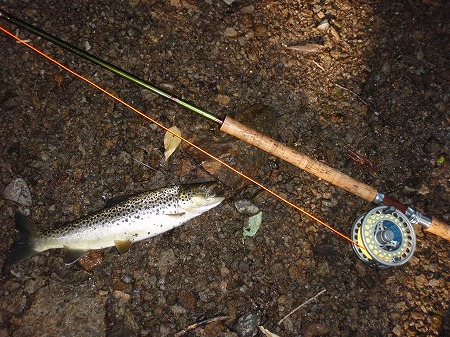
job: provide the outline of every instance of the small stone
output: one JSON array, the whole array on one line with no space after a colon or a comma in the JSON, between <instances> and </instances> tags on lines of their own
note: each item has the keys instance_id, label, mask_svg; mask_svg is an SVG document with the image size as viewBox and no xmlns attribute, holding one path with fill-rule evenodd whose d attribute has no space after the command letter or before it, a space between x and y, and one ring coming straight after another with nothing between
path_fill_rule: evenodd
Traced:
<instances>
[{"instance_id":1,"label":"small stone","mask_svg":"<svg viewBox=\"0 0 450 337\"><path fill-rule=\"evenodd\" d=\"M238 35L238 34L235 28L233 27L227 27L225 30L225 36L230 37L234 37Z\"/></svg>"},{"instance_id":2,"label":"small stone","mask_svg":"<svg viewBox=\"0 0 450 337\"><path fill-rule=\"evenodd\" d=\"M248 5L250 6L246 6L242 8L240 12L244 14L248 14L253 13L255 9L253 5Z\"/></svg>"},{"instance_id":3,"label":"small stone","mask_svg":"<svg viewBox=\"0 0 450 337\"><path fill-rule=\"evenodd\" d=\"M405 186L403 190L404 193L406 194L415 195L413 194L420 195L426 195L430 193L430 188L429 190L428 186L423 183L419 184L421 185L415 186Z\"/></svg>"},{"instance_id":4,"label":"small stone","mask_svg":"<svg viewBox=\"0 0 450 337\"><path fill-rule=\"evenodd\" d=\"M317 27L317 29L323 32L327 32L330 27L330 25L328 19L325 19L321 21Z\"/></svg>"},{"instance_id":5,"label":"small stone","mask_svg":"<svg viewBox=\"0 0 450 337\"><path fill-rule=\"evenodd\" d=\"M225 95L219 94L218 93L217 98L216 98L220 105L224 106L228 105L230 101L230 97Z\"/></svg>"},{"instance_id":6,"label":"small stone","mask_svg":"<svg viewBox=\"0 0 450 337\"><path fill-rule=\"evenodd\" d=\"M313 253L317 255L328 256L335 256L337 253L333 246L331 245L326 244L324 245L316 245L312 247L312 249Z\"/></svg>"},{"instance_id":7,"label":"small stone","mask_svg":"<svg viewBox=\"0 0 450 337\"><path fill-rule=\"evenodd\" d=\"M327 199L323 199L321 202L324 207L330 208L335 207L338 203L337 199L333 198L325 198Z\"/></svg>"},{"instance_id":8,"label":"small stone","mask_svg":"<svg viewBox=\"0 0 450 337\"><path fill-rule=\"evenodd\" d=\"M440 151L441 147L439 142L438 142L436 138L432 137L430 137L427 141L422 148L425 153L430 154L438 153Z\"/></svg>"},{"instance_id":9,"label":"small stone","mask_svg":"<svg viewBox=\"0 0 450 337\"><path fill-rule=\"evenodd\" d=\"M324 325L320 323L314 323L310 325L309 325L306 330L304 334L304 337L324 336L330 332L330 329L328 328Z\"/></svg>"},{"instance_id":10,"label":"small stone","mask_svg":"<svg viewBox=\"0 0 450 337\"><path fill-rule=\"evenodd\" d=\"M264 36L266 35L266 31L267 29L265 25L257 25L254 30L255 32L255 36L260 37Z\"/></svg>"},{"instance_id":11,"label":"small stone","mask_svg":"<svg viewBox=\"0 0 450 337\"><path fill-rule=\"evenodd\" d=\"M39 289L45 285L45 281L41 278L33 278L35 277L28 279L25 283L24 287L24 291L29 294L33 294L34 293Z\"/></svg>"},{"instance_id":12,"label":"small stone","mask_svg":"<svg viewBox=\"0 0 450 337\"><path fill-rule=\"evenodd\" d=\"M170 307L170 309L175 316L179 316L185 314L186 314L186 309L179 305L174 305Z\"/></svg>"},{"instance_id":13,"label":"small stone","mask_svg":"<svg viewBox=\"0 0 450 337\"><path fill-rule=\"evenodd\" d=\"M189 291L188 290L182 289L179 294L178 297L178 302L183 308L188 309L193 309L196 305L196 301L197 303L195 296Z\"/></svg>"},{"instance_id":14,"label":"small stone","mask_svg":"<svg viewBox=\"0 0 450 337\"><path fill-rule=\"evenodd\" d=\"M131 296L128 294L122 291L118 290L113 290L112 295L113 293L114 298L122 300L124 302L126 302L130 300Z\"/></svg>"},{"instance_id":15,"label":"small stone","mask_svg":"<svg viewBox=\"0 0 450 337\"><path fill-rule=\"evenodd\" d=\"M238 212L242 214L255 214L259 212L259 208L248 200L244 199L243 199L235 202L235 206Z\"/></svg>"},{"instance_id":16,"label":"small stone","mask_svg":"<svg viewBox=\"0 0 450 337\"><path fill-rule=\"evenodd\" d=\"M239 264L239 270L243 272L244 272L248 271L250 266L249 265L247 262L243 261L242 260Z\"/></svg>"},{"instance_id":17,"label":"small stone","mask_svg":"<svg viewBox=\"0 0 450 337\"><path fill-rule=\"evenodd\" d=\"M259 330L259 327L261 318L259 314L255 312L251 312L239 317L239 318L235 324L234 327L235 332L237 333L239 337L251 337L256 336Z\"/></svg>"},{"instance_id":18,"label":"small stone","mask_svg":"<svg viewBox=\"0 0 450 337\"><path fill-rule=\"evenodd\" d=\"M228 5L230 5L236 1L238 0L222 0Z\"/></svg>"},{"instance_id":19,"label":"small stone","mask_svg":"<svg viewBox=\"0 0 450 337\"><path fill-rule=\"evenodd\" d=\"M139 29L133 26L128 28L127 33L131 38L138 40L142 35L142 31Z\"/></svg>"},{"instance_id":20,"label":"small stone","mask_svg":"<svg viewBox=\"0 0 450 337\"><path fill-rule=\"evenodd\" d=\"M127 284L131 283L133 280L132 276L128 275L124 275L122 278L122 281Z\"/></svg>"},{"instance_id":21,"label":"small stone","mask_svg":"<svg viewBox=\"0 0 450 337\"><path fill-rule=\"evenodd\" d=\"M99 250L90 250L76 262L85 270L87 271L91 271L97 266L101 265L103 261L103 252Z\"/></svg>"},{"instance_id":22,"label":"small stone","mask_svg":"<svg viewBox=\"0 0 450 337\"><path fill-rule=\"evenodd\" d=\"M14 201L26 207L30 207L32 204L32 200L31 193L24 179L20 178L15 178L11 183L7 185L3 192L4 198L10 200Z\"/></svg>"}]
</instances>

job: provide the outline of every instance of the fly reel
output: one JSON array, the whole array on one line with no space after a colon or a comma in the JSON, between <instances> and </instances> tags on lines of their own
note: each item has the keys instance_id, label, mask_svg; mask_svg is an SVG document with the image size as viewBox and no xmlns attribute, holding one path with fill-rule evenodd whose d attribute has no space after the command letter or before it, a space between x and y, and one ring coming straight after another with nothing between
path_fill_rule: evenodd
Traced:
<instances>
[{"instance_id":1,"label":"fly reel","mask_svg":"<svg viewBox=\"0 0 450 337\"><path fill-rule=\"evenodd\" d=\"M366 264L379 269L383 269L404 264L412 257L416 246L416 238L413 226L407 216L391 206L378 206L367 213L358 217L352 226L351 237L358 245L352 244L353 249L358 257Z\"/></svg>"}]
</instances>

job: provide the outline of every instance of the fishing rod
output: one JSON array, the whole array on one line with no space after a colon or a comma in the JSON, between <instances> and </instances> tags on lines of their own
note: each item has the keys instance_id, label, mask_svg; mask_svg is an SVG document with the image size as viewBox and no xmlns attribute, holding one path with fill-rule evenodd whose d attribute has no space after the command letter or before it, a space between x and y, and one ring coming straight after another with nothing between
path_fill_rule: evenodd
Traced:
<instances>
[{"instance_id":1,"label":"fishing rod","mask_svg":"<svg viewBox=\"0 0 450 337\"><path fill-rule=\"evenodd\" d=\"M187 109L219 125L220 130L259 148L363 199L378 206L356 219L351 229L352 246L356 254L364 263L380 269L404 264L411 258L416 246L416 239L413 225L419 224L426 231L450 241L450 227L442 221L427 215L412 207L399 202L374 188L304 154L266 136L234 120L228 116L221 118L215 114L177 97L166 91L148 82L143 80L124 70L33 26L15 17L0 10L0 18L27 30L114 73L182 106Z\"/></svg>"}]
</instances>

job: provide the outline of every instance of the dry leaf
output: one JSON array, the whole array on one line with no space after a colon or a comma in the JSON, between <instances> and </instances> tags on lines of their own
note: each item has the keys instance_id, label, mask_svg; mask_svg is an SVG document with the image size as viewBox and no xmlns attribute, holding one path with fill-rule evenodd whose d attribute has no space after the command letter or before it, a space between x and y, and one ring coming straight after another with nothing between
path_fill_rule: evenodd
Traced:
<instances>
[{"instance_id":1,"label":"dry leaf","mask_svg":"<svg viewBox=\"0 0 450 337\"><path fill-rule=\"evenodd\" d=\"M313 53L315 53L320 51L325 48L323 47L325 46L318 44L303 44L305 45L300 45L288 46L287 49L290 49L302 52Z\"/></svg>"},{"instance_id":2,"label":"dry leaf","mask_svg":"<svg viewBox=\"0 0 450 337\"><path fill-rule=\"evenodd\" d=\"M181 139L175 136L169 132L167 131L164 138L164 146L165 150L164 154L166 161L167 161L169 157L170 157L180 144L181 143ZM176 126L172 126L169 130L176 134L181 136L181 132Z\"/></svg>"}]
</instances>

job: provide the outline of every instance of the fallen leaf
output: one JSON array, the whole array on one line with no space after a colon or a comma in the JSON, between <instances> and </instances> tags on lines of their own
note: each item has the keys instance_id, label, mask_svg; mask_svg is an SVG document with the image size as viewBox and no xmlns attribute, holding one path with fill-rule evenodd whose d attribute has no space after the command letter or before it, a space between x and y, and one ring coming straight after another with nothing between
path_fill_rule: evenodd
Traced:
<instances>
[{"instance_id":1,"label":"fallen leaf","mask_svg":"<svg viewBox=\"0 0 450 337\"><path fill-rule=\"evenodd\" d=\"M248 218L247 220L247 224L243 229L243 234L242 241L244 244L246 237L253 237L258 231L260 227L262 220L262 213L261 211L255 215Z\"/></svg>"},{"instance_id":2,"label":"fallen leaf","mask_svg":"<svg viewBox=\"0 0 450 337\"><path fill-rule=\"evenodd\" d=\"M164 146L165 150L164 154L166 161L167 161L169 157L170 157L180 144L181 143L181 139L175 136L171 133L168 130L165 134L164 141ZM172 126L169 130L176 134L181 136L181 132L176 126Z\"/></svg>"}]
</instances>

